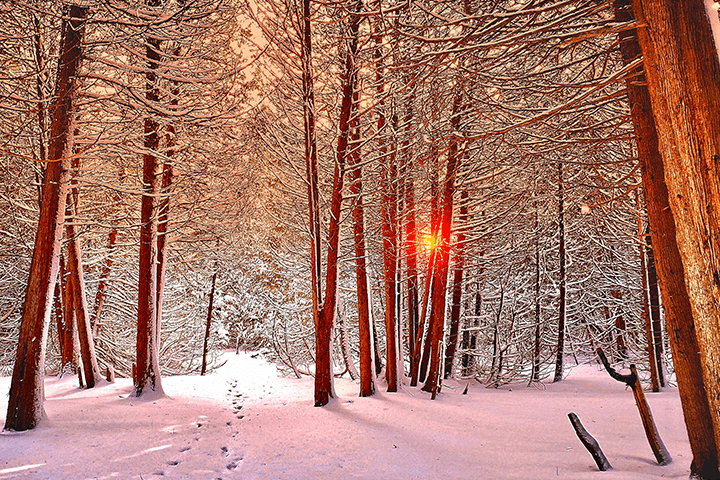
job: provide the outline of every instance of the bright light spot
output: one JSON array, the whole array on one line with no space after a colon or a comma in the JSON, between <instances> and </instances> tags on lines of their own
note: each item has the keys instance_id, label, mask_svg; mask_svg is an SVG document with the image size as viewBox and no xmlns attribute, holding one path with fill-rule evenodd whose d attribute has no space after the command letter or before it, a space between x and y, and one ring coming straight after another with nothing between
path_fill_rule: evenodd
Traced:
<instances>
[{"instance_id":1,"label":"bright light spot","mask_svg":"<svg viewBox=\"0 0 720 480\"><path fill-rule=\"evenodd\" d=\"M422 248L426 250L430 251L434 250L437 246L437 237L431 234L429 230L423 230L419 236L419 243Z\"/></svg>"},{"instance_id":2,"label":"bright light spot","mask_svg":"<svg viewBox=\"0 0 720 480\"><path fill-rule=\"evenodd\" d=\"M30 469L37 467L39 467L45 465L45 463L41 463L43 464L35 464L16 467L0 470L0 474L12 473Z\"/></svg>"},{"instance_id":3,"label":"bright light spot","mask_svg":"<svg viewBox=\"0 0 720 480\"><path fill-rule=\"evenodd\" d=\"M591 213L591 208L589 205L585 204L583 204L582 206L581 204L580 210L581 214L587 215Z\"/></svg>"}]
</instances>

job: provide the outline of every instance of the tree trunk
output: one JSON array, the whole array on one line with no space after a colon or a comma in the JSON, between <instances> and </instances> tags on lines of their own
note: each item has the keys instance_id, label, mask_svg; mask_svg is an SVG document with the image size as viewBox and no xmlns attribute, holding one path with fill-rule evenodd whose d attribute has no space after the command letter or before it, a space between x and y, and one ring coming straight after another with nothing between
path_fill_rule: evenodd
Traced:
<instances>
[{"instance_id":1,"label":"tree trunk","mask_svg":"<svg viewBox=\"0 0 720 480\"><path fill-rule=\"evenodd\" d=\"M158 218L158 195L161 189L162 167L155 153L159 148L159 124L149 116L144 121L145 148L147 153L143 154L143 189L145 193L142 198L141 207L141 218L139 264L137 337L136 352L137 356L134 371L134 396L141 396L148 387L153 391L162 392L161 375L159 364L159 347L157 299L158 279ZM155 103L159 102L159 91L156 72L159 68L160 54L160 39L149 36L146 40L147 71L146 76L146 98L148 102ZM159 0L148 0L148 6L155 7L159 6Z\"/></svg>"},{"instance_id":2,"label":"tree trunk","mask_svg":"<svg viewBox=\"0 0 720 480\"><path fill-rule=\"evenodd\" d=\"M643 311L642 317L645 328L647 347L648 362L651 380L651 387L653 392L660 392L660 385L654 347L654 338L652 330L652 324L650 316L648 287L645 249L643 240L646 236L643 229L642 218L638 213L638 230L640 262L642 283ZM642 212L641 207L640 196L636 192L636 205L638 212Z\"/></svg>"},{"instance_id":3,"label":"tree trunk","mask_svg":"<svg viewBox=\"0 0 720 480\"><path fill-rule=\"evenodd\" d=\"M360 368L360 389L359 396L364 397L373 395L375 391L373 364L372 332L371 328L369 304L368 279L367 275L364 227L364 212L362 186L362 168L360 164L360 128L358 114L359 93L356 86L357 80L357 70L355 66L359 28L362 17L358 14L363 5L359 1L355 6L355 15L351 17L348 26L349 34L345 74L347 78L347 84L348 92L352 92L352 102L348 120L348 127L350 131L351 140L348 145L347 158L351 169L349 174L351 194L354 200L353 219L354 244L356 261L356 278L359 333Z\"/></svg>"},{"instance_id":4,"label":"tree trunk","mask_svg":"<svg viewBox=\"0 0 720 480\"><path fill-rule=\"evenodd\" d=\"M658 377L661 387L665 386L663 343L661 320L660 298L655 258L652 246L652 236L648 235L646 238L646 245L645 249L647 262L648 287L653 336L655 361L658 371Z\"/></svg>"},{"instance_id":5,"label":"tree trunk","mask_svg":"<svg viewBox=\"0 0 720 480\"><path fill-rule=\"evenodd\" d=\"M540 271L540 237L537 199L534 203L535 235L535 277L534 281L535 285L535 296L534 300L535 304L535 328L534 337L533 360L531 376L531 382L539 382L540 378L541 332L542 334L541 315L541 303L540 294L541 290Z\"/></svg>"},{"instance_id":6,"label":"tree trunk","mask_svg":"<svg viewBox=\"0 0 720 480\"><path fill-rule=\"evenodd\" d=\"M67 250L68 267L72 281L67 283L72 289L72 306L77 324L86 388L93 388L101 378L97 362L89 317L82 266L81 251L72 220L72 212L76 210L76 205L72 203L72 196L68 194L66 217L70 221L66 222Z\"/></svg>"},{"instance_id":7,"label":"tree trunk","mask_svg":"<svg viewBox=\"0 0 720 480\"><path fill-rule=\"evenodd\" d=\"M464 245L465 239L465 235L461 230L457 235L456 259L453 279L452 302L450 320L450 329L447 348L445 353L444 376L445 379L449 378L452 374L454 358L457 347L460 321L460 315L463 277L465 262ZM467 223L468 211L467 205L469 194L467 190L463 190L461 196L461 204L459 220L460 224L464 225Z\"/></svg>"},{"instance_id":8,"label":"tree trunk","mask_svg":"<svg viewBox=\"0 0 720 480\"><path fill-rule=\"evenodd\" d=\"M564 198L564 188L562 167L562 163L558 162L558 217L559 239L559 310L557 347L555 371L554 375L553 382L561 381L563 377L563 360L565 337L566 303L566 269L565 246Z\"/></svg>"},{"instance_id":9,"label":"tree trunk","mask_svg":"<svg viewBox=\"0 0 720 480\"><path fill-rule=\"evenodd\" d=\"M301 55L304 131L304 138L306 169L306 175L308 188L309 227L310 239L312 295L313 307L313 319L316 332L319 327L320 310L322 302L321 287L321 266L322 262L321 251L320 218L319 189L314 92L314 74L312 60L312 34L310 4L311 0L302 0L302 15L298 19L301 38Z\"/></svg>"},{"instance_id":10,"label":"tree trunk","mask_svg":"<svg viewBox=\"0 0 720 480\"><path fill-rule=\"evenodd\" d=\"M91 318L91 324L93 337L97 336L101 314L104 306L107 288L113 262L112 258L110 255L114 249L117 239L118 227L114 224L108 236L107 255L103 269L101 272L96 293L94 306Z\"/></svg>"},{"instance_id":11,"label":"tree trunk","mask_svg":"<svg viewBox=\"0 0 720 480\"><path fill-rule=\"evenodd\" d=\"M438 384L445 315L445 295L447 288L453 217L453 198L455 191L456 177L460 163L460 140L455 132L459 131L461 94L458 92L455 97L453 105L453 114L450 121L454 131L448 150L447 166L443 192L441 235L437 244L438 255L435 262L435 271L432 284L432 306L429 324L431 351L429 357L430 363L427 378L422 390L432 393L432 399L436 396Z\"/></svg>"},{"instance_id":12,"label":"tree trunk","mask_svg":"<svg viewBox=\"0 0 720 480\"><path fill-rule=\"evenodd\" d=\"M52 112L51 139L48 154L49 163L45 173L42 203L22 315L18 346L9 395L5 429L19 431L33 429L44 415L44 386L43 381L46 339L51 311L52 297L57 277L62 228L69 177L70 159L72 155L72 126L74 121L77 78L82 56L82 46L87 8L73 5L68 7L67 17L63 19L56 87Z\"/></svg>"},{"instance_id":13,"label":"tree trunk","mask_svg":"<svg viewBox=\"0 0 720 480\"><path fill-rule=\"evenodd\" d=\"M476 282L475 304L474 311L474 318L468 322L468 328L464 333L463 341L466 352L463 354L462 363L463 373L461 374L465 377L470 376L470 373L474 367L474 357L467 351L474 351L476 348L477 334L474 329L479 326L479 321L482 311L482 295L479 282ZM470 327L474 330L469 331Z\"/></svg>"},{"instance_id":14,"label":"tree trunk","mask_svg":"<svg viewBox=\"0 0 720 480\"><path fill-rule=\"evenodd\" d=\"M425 326L427 314L427 309L430 297L430 293L435 269L435 265L438 254L439 234L441 219L440 220L439 198L440 192L438 174L438 166L434 168L431 166L430 178L431 188L431 239L432 247L428 263L422 306L420 313L418 332L418 336L416 344L416 358L417 366L415 369L415 374L411 379L411 386L416 386L419 381L424 382L426 377L431 347L431 331L429 325L425 333ZM433 152L433 161L439 165L439 154L435 149ZM423 344L423 335L425 339Z\"/></svg>"},{"instance_id":15,"label":"tree trunk","mask_svg":"<svg viewBox=\"0 0 720 480\"><path fill-rule=\"evenodd\" d=\"M200 376L205 375L207 371L207 357L209 341L211 330L212 315L216 285L217 275L217 260L215 266L215 270L213 274L210 293L206 323L206 328L204 337L202 363Z\"/></svg>"},{"instance_id":16,"label":"tree trunk","mask_svg":"<svg viewBox=\"0 0 720 480\"><path fill-rule=\"evenodd\" d=\"M633 30L628 31L620 46L627 62L639 57L641 47L646 59L647 88L643 76L627 87L635 129L649 221L664 307L667 332L669 338L687 430L693 456L691 474L704 479L719 479L717 446L713 431L711 405L715 405L705 393L705 386L693 316L697 314L691 306L690 294L691 290L686 283L688 274L696 270L696 264L687 272L679 249L680 233L676 232L675 214L682 223L688 219L676 213L677 204L670 212L671 193L677 196L676 188L693 177L686 171L681 182L676 182L671 192L669 187L677 177L677 168L668 174L669 182L665 183L665 163L670 164L669 156L675 156L672 145L674 127L669 122L666 102L670 95L688 99L677 76L677 71L683 65L668 65L668 70L678 82L664 95L660 74L667 66L657 63L654 34L643 27L637 30L639 45ZM629 15L622 20L632 19L634 9L641 25L657 25L657 8L665 6L667 14L685 15L684 10L671 8L663 0L656 4L649 20L643 13L643 1L627 1L616 2L617 12ZM665 27L660 29L663 37L656 40L671 43L657 50L664 52L676 51L673 28ZM715 58L714 50L704 52L709 60ZM694 73L687 77L678 77L700 81ZM699 2L691 2L696 16ZM676 57L662 54L662 62ZM659 135L662 128L662 159ZM692 155L685 154L685 158L691 159ZM659 118L657 130L654 123ZM711 88L718 88L716 82Z\"/></svg>"}]
</instances>

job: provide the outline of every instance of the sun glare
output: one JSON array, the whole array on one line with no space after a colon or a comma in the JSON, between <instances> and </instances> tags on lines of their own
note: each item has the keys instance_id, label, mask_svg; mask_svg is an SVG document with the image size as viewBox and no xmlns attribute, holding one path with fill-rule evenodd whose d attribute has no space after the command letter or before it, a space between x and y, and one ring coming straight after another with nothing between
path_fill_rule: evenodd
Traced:
<instances>
[{"instance_id":1,"label":"sun glare","mask_svg":"<svg viewBox=\"0 0 720 480\"><path fill-rule=\"evenodd\" d=\"M423 249L428 250L426 251L431 251L435 249L437 245L437 237L429 231L425 230L420 233L420 242L419 242Z\"/></svg>"}]
</instances>

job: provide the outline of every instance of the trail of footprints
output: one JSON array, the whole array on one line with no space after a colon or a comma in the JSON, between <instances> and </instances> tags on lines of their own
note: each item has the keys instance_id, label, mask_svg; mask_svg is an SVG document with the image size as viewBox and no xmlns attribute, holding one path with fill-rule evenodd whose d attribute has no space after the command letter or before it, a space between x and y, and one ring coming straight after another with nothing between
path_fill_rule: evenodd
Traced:
<instances>
[{"instance_id":1,"label":"trail of footprints","mask_svg":"<svg viewBox=\"0 0 720 480\"><path fill-rule=\"evenodd\" d=\"M242 412L244 399L243 394L238 391L237 380L232 380L228 382L228 397L231 401L233 414L239 419L243 419L245 416ZM229 462L224 467L229 471L233 471L239 467L243 459L242 455L235 454L226 446L222 446L219 451L225 461ZM193 447L190 444L179 448L178 453L182 454L191 451ZM175 459L167 462L167 466L172 467L178 466L183 461L180 459ZM197 421L196 425L199 430L203 425L202 421ZM165 471L159 471L154 474L160 476L165 476ZM232 422L227 423L228 428L232 426ZM219 476L214 480L220 480L223 478ZM199 436L194 439L199 442Z\"/></svg>"},{"instance_id":2,"label":"trail of footprints","mask_svg":"<svg viewBox=\"0 0 720 480\"><path fill-rule=\"evenodd\" d=\"M230 397L234 413L238 419L243 419L245 415L241 413L243 400L243 395L238 391L237 384L237 380L232 380L228 382L229 387L228 392L228 397Z\"/></svg>"}]
</instances>

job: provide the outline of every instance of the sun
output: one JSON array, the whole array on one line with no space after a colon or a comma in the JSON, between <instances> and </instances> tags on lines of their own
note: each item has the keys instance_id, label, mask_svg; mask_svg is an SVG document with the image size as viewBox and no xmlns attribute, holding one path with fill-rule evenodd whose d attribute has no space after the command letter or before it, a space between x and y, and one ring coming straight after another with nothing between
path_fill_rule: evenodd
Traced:
<instances>
[{"instance_id":1,"label":"sun","mask_svg":"<svg viewBox=\"0 0 720 480\"><path fill-rule=\"evenodd\" d=\"M419 243L425 251L433 251L437 246L437 237L431 233L428 229L424 229L420 232L419 239Z\"/></svg>"}]
</instances>

